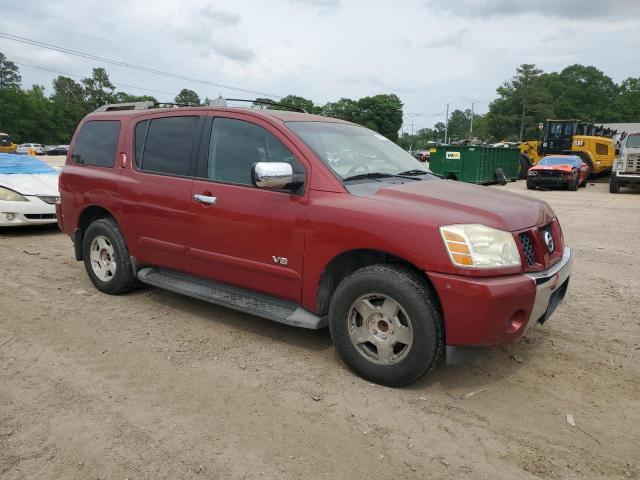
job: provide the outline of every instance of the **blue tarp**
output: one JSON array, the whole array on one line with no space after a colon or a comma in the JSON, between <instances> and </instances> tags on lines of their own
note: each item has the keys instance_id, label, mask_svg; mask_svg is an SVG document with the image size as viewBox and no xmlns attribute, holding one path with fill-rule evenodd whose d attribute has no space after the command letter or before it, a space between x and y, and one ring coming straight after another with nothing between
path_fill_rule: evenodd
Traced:
<instances>
[{"instance_id":1,"label":"blue tarp","mask_svg":"<svg viewBox=\"0 0 640 480\"><path fill-rule=\"evenodd\" d=\"M58 171L37 158L32 156L19 155L13 154L0 153L0 174L57 174Z\"/></svg>"}]
</instances>

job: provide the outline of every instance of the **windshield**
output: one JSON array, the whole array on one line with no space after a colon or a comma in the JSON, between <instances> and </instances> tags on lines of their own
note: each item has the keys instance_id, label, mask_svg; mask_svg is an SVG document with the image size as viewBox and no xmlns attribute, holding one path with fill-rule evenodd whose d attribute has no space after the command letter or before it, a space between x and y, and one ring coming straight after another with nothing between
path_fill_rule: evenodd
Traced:
<instances>
[{"instance_id":1,"label":"windshield","mask_svg":"<svg viewBox=\"0 0 640 480\"><path fill-rule=\"evenodd\" d=\"M546 157L540 161L538 165L543 166L549 166L564 165L568 164L576 167L580 165L581 161L578 157Z\"/></svg>"},{"instance_id":2,"label":"windshield","mask_svg":"<svg viewBox=\"0 0 640 480\"><path fill-rule=\"evenodd\" d=\"M640 148L640 134L635 134L633 135L629 135L627 138L626 144L626 148Z\"/></svg>"},{"instance_id":3,"label":"windshield","mask_svg":"<svg viewBox=\"0 0 640 480\"><path fill-rule=\"evenodd\" d=\"M389 176L401 174L425 174L430 173L423 164L385 137L373 131L363 127L346 124L326 122L287 122L287 127L303 140L305 144L343 180L347 180L351 177L362 176L369 174L385 174Z\"/></svg>"}]
</instances>

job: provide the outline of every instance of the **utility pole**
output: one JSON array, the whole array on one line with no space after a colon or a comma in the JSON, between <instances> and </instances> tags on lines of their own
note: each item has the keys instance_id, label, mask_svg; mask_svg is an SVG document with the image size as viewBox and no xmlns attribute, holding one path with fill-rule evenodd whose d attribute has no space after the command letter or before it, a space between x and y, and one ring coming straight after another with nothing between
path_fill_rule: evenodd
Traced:
<instances>
[{"instance_id":1,"label":"utility pole","mask_svg":"<svg viewBox=\"0 0 640 480\"><path fill-rule=\"evenodd\" d=\"M522 142L523 140L524 131L525 113L525 103L523 100L522 105L522 113L520 129L519 141Z\"/></svg>"},{"instance_id":2,"label":"utility pole","mask_svg":"<svg viewBox=\"0 0 640 480\"><path fill-rule=\"evenodd\" d=\"M414 134L414 124L412 121L411 126L411 136L415 135Z\"/></svg>"},{"instance_id":3,"label":"utility pole","mask_svg":"<svg viewBox=\"0 0 640 480\"><path fill-rule=\"evenodd\" d=\"M471 111L470 128L470 136L472 135L473 131L474 110L474 104L472 101L471 107Z\"/></svg>"},{"instance_id":4,"label":"utility pole","mask_svg":"<svg viewBox=\"0 0 640 480\"><path fill-rule=\"evenodd\" d=\"M444 143L447 144L448 142L448 121L449 107L449 103L447 103L446 106L446 110L445 129L445 138Z\"/></svg>"}]
</instances>

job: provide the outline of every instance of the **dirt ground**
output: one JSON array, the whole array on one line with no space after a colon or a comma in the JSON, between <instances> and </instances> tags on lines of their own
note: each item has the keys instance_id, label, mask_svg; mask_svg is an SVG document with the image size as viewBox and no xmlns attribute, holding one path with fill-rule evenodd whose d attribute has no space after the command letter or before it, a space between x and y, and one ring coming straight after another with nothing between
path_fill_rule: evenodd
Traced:
<instances>
[{"instance_id":1,"label":"dirt ground","mask_svg":"<svg viewBox=\"0 0 640 480\"><path fill-rule=\"evenodd\" d=\"M53 228L0 230L0 479L10 479L346 478L493 478L639 478L640 472L640 190L611 196L606 183L591 184L577 192L526 191L521 181L502 188L546 199L558 213L567 241L575 251L575 265L567 300L546 325L532 330L525 339L509 347L472 350L463 364L440 367L434 374L407 388L394 389L373 385L351 374L337 358L327 332L295 329L149 287L119 298L96 292L79 262L74 261L71 241ZM567 415L575 418L575 427L568 424Z\"/></svg>"}]
</instances>

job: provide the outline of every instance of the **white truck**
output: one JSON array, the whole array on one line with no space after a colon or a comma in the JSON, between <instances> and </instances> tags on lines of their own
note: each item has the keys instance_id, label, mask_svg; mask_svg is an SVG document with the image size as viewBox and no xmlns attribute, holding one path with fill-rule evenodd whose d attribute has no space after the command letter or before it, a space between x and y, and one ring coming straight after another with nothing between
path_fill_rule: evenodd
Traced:
<instances>
[{"instance_id":1,"label":"white truck","mask_svg":"<svg viewBox=\"0 0 640 480\"><path fill-rule=\"evenodd\" d=\"M637 185L640 186L640 132L635 132L627 134L621 141L621 146L619 158L615 161L610 178L610 193L619 193L620 187L625 186Z\"/></svg>"}]
</instances>

